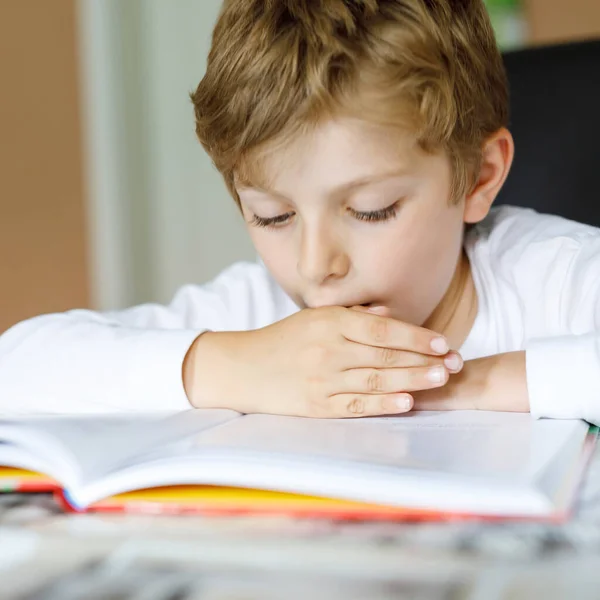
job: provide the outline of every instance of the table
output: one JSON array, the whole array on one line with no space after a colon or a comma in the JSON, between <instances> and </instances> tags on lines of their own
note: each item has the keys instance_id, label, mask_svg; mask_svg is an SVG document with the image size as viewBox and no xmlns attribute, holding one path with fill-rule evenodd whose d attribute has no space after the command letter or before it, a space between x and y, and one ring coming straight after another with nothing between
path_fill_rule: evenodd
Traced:
<instances>
[{"instance_id":1,"label":"table","mask_svg":"<svg viewBox=\"0 0 600 600\"><path fill-rule=\"evenodd\" d=\"M15 600L90 600L132 598L136 600L339 600L403 600L518 600L547 599L594 600L600 598L600 444L593 457L573 519L566 524L452 522L428 524L356 523L249 517L215 518L138 515L64 515L49 496L0 495L0 598Z\"/></svg>"}]
</instances>

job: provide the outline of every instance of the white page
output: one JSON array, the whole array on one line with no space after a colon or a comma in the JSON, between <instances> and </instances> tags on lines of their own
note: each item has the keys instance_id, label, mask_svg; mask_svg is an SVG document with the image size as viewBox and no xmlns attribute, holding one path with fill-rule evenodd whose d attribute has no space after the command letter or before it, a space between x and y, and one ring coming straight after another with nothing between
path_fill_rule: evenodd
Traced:
<instances>
[{"instance_id":1,"label":"white page","mask_svg":"<svg viewBox=\"0 0 600 600\"><path fill-rule=\"evenodd\" d=\"M576 455L588 428L585 423L576 421L536 421L526 414L465 411L412 413L398 417L345 420L321 420L263 415L240 416L232 411L188 411L170 415L150 414L92 418L45 418L28 420L28 425L0 426L0 441L10 434L11 441L21 443L30 454L37 454L54 444L63 452L69 448L80 475L70 483L74 497L81 505L118 492L153 485L207 483L261 487L417 506L425 500L433 507L443 495L446 509L485 507L490 515L504 507L516 514L529 504L532 514L549 505L537 491L522 485L554 464L551 459L569 443ZM556 479L556 486L566 477L564 467Z\"/></svg>"},{"instance_id":2,"label":"white page","mask_svg":"<svg viewBox=\"0 0 600 600\"><path fill-rule=\"evenodd\" d=\"M337 420L310 419L269 415L249 415L186 439L168 449L158 449L140 460L153 460L163 455L190 457L205 450L218 448L246 454L259 454L309 458L326 461L347 461L372 465L486 477L530 477L542 468L571 436L576 429L584 433L589 426L579 421L533 420L528 414L475 411L445 411L441 412L415 412L397 417Z\"/></svg>"},{"instance_id":3,"label":"white page","mask_svg":"<svg viewBox=\"0 0 600 600\"><path fill-rule=\"evenodd\" d=\"M576 458L580 453L589 426L579 421L535 421L528 414L454 411L413 413L408 416L349 420L320 420L262 415L248 415L142 455L104 479L74 491L74 499L82 506L106 496L136 488L160 485L195 484L233 485L304 493L407 506L491 514L546 514L565 505L555 501L556 491L575 466L552 462L552 457L567 446ZM559 470L554 485L546 490L537 486L533 476L548 466Z\"/></svg>"},{"instance_id":4,"label":"white page","mask_svg":"<svg viewBox=\"0 0 600 600\"><path fill-rule=\"evenodd\" d=\"M184 411L125 414L30 417L16 420L0 420L0 440L11 446L10 454L5 452L5 459L0 445L0 466L22 451L23 455L34 455L46 461L48 474L71 485L79 485L88 480L99 478L123 464L128 464L135 461L135 456L156 450L209 428L240 416L238 412L227 410L191 410Z\"/></svg>"}]
</instances>

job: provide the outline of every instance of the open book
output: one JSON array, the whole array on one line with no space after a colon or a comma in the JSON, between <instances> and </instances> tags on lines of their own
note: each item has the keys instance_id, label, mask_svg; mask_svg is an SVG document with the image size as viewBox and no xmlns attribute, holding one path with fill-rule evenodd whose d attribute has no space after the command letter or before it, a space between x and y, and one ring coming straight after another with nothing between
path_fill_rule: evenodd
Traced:
<instances>
[{"instance_id":1,"label":"open book","mask_svg":"<svg viewBox=\"0 0 600 600\"><path fill-rule=\"evenodd\" d=\"M185 412L75 417L49 416L0 420L0 465L42 473L58 483L72 509L115 508L114 496L125 502L128 492L146 489L146 502L167 503L173 499L173 490L179 490L179 505L209 507L211 501L228 503L223 490L238 490L237 501L246 501L248 509L289 505L292 511L319 512L390 517L406 515L413 511L435 514L559 518L568 515L593 439L588 425L581 421L534 420L527 414L464 411L442 412L416 412L402 416L348 420L320 420L264 415L243 415L227 410L190 410ZM167 486L201 486L175 489ZM130 502L141 502L139 494Z\"/></svg>"}]
</instances>

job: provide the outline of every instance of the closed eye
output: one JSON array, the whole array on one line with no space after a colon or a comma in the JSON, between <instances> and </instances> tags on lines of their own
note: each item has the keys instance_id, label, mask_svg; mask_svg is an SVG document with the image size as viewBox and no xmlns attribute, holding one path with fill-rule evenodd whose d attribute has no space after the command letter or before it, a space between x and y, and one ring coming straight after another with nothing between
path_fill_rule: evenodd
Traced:
<instances>
[{"instance_id":1,"label":"closed eye","mask_svg":"<svg viewBox=\"0 0 600 600\"><path fill-rule=\"evenodd\" d=\"M391 205L385 208L373 211L357 211L351 208L347 209L351 216L360 221L373 222L382 222L396 218L400 201L400 199ZM252 225L263 228L276 228L285 224L296 215L292 211L274 217L264 218L254 214L251 221Z\"/></svg>"},{"instance_id":2,"label":"closed eye","mask_svg":"<svg viewBox=\"0 0 600 600\"><path fill-rule=\"evenodd\" d=\"M272 217L267 218L261 217L257 215L253 215L252 219L251 224L258 227L267 228L276 228L277 226L285 224L287 222L296 214L292 212L288 212L283 214Z\"/></svg>"},{"instance_id":3,"label":"closed eye","mask_svg":"<svg viewBox=\"0 0 600 600\"><path fill-rule=\"evenodd\" d=\"M348 212L357 220L371 222L381 222L393 219L397 215L400 199L391 205L385 208L373 211L369 211L365 212L361 211L357 211L351 208L348 208Z\"/></svg>"}]
</instances>

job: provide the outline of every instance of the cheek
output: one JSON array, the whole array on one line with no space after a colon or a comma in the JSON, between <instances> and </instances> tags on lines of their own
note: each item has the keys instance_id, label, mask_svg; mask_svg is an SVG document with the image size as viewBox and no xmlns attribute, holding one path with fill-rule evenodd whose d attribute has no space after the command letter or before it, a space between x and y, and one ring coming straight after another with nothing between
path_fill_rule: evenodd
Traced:
<instances>
[{"instance_id":1,"label":"cheek","mask_svg":"<svg viewBox=\"0 0 600 600\"><path fill-rule=\"evenodd\" d=\"M249 229L250 237L258 254L271 274L280 285L289 292L289 282L293 279L296 272L296 266L297 260L291 241L287 239L284 232L278 232L264 231L253 227Z\"/></svg>"},{"instance_id":2,"label":"cheek","mask_svg":"<svg viewBox=\"0 0 600 600\"><path fill-rule=\"evenodd\" d=\"M383 295L392 299L402 305L400 309L403 317L414 322L425 320L441 300L451 282L460 253L462 237L462 222L461 213L452 208L442 213L419 214L402 222L399 218L396 227L385 233L380 235L369 256L364 258L363 267L368 266L366 261L375 266L371 270Z\"/></svg>"},{"instance_id":3,"label":"cheek","mask_svg":"<svg viewBox=\"0 0 600 600\"><path fill-rule=\"evenodd\" d=\"M462 222L458 219L448 216L418 221L410 221L399 223L394 229L377 236L377 242L373 244L368 261L378 269L397 274L396 279L400 276L404 278L410 273L417 273L421 279L431 273L439 273L454 265L460 249L461 242Z\"/></svg>"},{"instance_id":4,"label":"cheek","mask_svg":"<svg viewBox=\"0 0 600 600\"><path fill-rule=\"evenodd\" d=\"M421 232L421 236L416 255L427 268L427 270L438 277L452 278L462 243L463 224L459 213L458 217L449 211L447 215L442 215L429 221L427 229Z\"/></svg>"}]
</instances>

